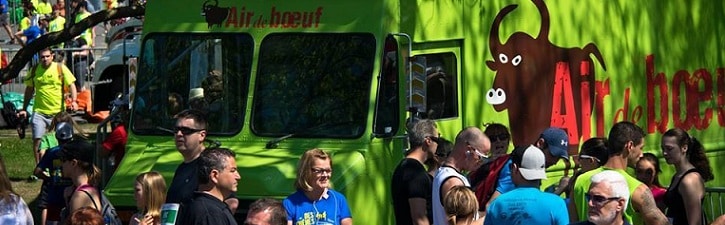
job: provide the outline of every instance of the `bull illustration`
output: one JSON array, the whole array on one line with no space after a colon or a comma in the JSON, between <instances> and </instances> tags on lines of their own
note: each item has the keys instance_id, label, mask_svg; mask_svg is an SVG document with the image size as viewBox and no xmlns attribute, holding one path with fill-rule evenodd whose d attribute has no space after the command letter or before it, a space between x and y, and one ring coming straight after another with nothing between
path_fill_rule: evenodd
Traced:
<instances>
[{"instance_id":1,"label":"bull illustration","mask_svg":"<svg viewBox=\"0 0 725 225\"><path fill-rule=\"evenodd\" d=\"M208 29L211 29L215 24L217 27L221 27L222 22L225 21L228 16L230 9L229 7L218 7L218 0L208 0L203 3L201 15L204 16L208 25ZM213 1L214 5L208 4Z\"/></svg>"},{"instance_id":2,"label":"bull illustration","mask_svg":"<svg viewBox=\"0 0 725 225\"><path fill-rule=\"evenodd\" d=\"M499 27L504 17L519 5L508 5L497 14L491 28L489 40L490 49L493 59L486 62L487 66L496 73L492 87L486 94L487 102L492 105L496 111L508 110L513 145L523 145L532 143L539 138L539 134L546 128L552 125L552 110L561 110L561 114L567 114L576 113L577 129L581 131L581 112L582 98L588 98L592 100L594 96L594 74L593 61L589 54L594 55L601 64L602 68L606 70L602 56L596 45L589 43L583 48L566 48L557 46L551 43L549 36L550 21L548 9L543 0L532 0L536 6L541 16L541 25L540 32L536 38L522 32L513 33L504 44L499 38ZM571 79L558 81L570 83L573 96L574 112L565 112L566 108L558 109L552 109L557 65L568 65ZM590 88L586 94L581 93L582 83L588 84ZM577 145L570 145L570 149L576 149Z\"/></svg>"}]
</instances>

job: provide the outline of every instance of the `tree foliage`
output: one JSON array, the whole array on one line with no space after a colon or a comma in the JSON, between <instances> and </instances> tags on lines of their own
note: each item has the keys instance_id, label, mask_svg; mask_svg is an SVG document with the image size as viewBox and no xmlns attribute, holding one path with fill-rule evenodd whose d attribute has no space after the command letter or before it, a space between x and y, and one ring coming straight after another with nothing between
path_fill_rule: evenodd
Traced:
<instances>
[{"instance_id":1,"label":"tree foliage","mask_svg":"<svg viewBox=\"0 0 725 225\"><path fill-rule=\"evenodd\" d=\"M0 70L0 80L5 81L16 78L22 69L32 57L36 53L41 50L54 45L68 41L79 35L84 31L102 22L122 18L143 16L145 13L145 7L142 5L134 5L132 6L122 7L106 10L101 10L82 20L60 31L49 33L42 36L19 50L8 66Z\"/></svg>"}]
</instances>

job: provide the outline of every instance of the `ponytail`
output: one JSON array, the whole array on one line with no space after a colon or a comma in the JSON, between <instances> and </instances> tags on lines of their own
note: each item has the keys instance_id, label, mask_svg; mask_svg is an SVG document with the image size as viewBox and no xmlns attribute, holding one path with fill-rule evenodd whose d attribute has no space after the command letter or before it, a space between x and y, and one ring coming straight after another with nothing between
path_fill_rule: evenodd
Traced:
<instances>
[{"instance_id":1,"label":"ponytail","mask_svg":"<svg viewBox=\"0 0 725 225\"><path fill-rule=\"evenodd\" d=\"M712 172L709 161L705 153L704 146L696 138L692 137L690 143L689 141L687 156L689 161L706 182L714 179L714 176Z\"/></svg>"}]
</instances>

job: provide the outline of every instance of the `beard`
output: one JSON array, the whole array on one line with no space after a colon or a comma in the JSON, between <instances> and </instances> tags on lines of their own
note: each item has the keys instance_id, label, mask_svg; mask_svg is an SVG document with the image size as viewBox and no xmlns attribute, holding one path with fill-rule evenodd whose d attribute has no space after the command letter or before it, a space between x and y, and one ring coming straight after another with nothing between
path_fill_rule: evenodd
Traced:
<instances>
[{"instance_id":1,"label":"beard","mask_svg":"<svg viewBox=\"0 0 725 225\"><path fill-rule=\"evenodd\" d=\"M603 213L603 215L589 215L589 221L597 225L603 225L612 224L617 217L617 212L615 211L611 211L607 213Z\"/></svg>"}]
</instances>

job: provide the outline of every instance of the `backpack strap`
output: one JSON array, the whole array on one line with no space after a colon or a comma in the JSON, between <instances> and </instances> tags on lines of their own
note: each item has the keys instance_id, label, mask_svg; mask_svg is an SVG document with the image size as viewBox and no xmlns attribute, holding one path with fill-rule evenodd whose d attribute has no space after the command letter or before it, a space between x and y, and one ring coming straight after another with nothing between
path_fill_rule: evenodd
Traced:
<instances>
[{"instance_id":1,"label":"backpack strap","mask_svg":"<svg viewBox=\"0 0 725 225\"><path fill-rule=\"evenodd\" d=\"M94 206L98 211L102 213L100 208L96 204L93 197L92 196L88 191L84 190L79 190L81 191L87 195L91 200Z\"/></svg>"}]
</instances>

